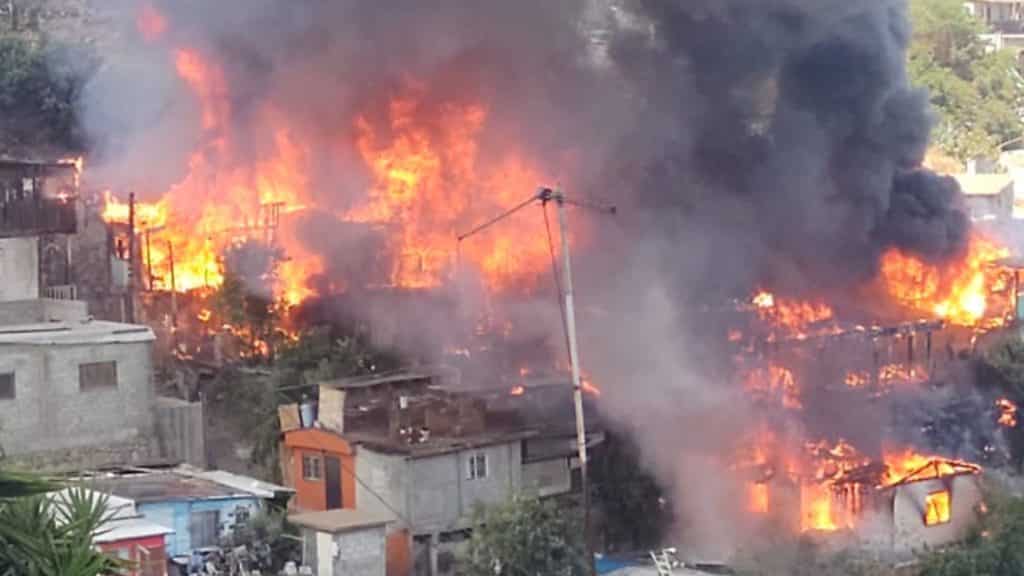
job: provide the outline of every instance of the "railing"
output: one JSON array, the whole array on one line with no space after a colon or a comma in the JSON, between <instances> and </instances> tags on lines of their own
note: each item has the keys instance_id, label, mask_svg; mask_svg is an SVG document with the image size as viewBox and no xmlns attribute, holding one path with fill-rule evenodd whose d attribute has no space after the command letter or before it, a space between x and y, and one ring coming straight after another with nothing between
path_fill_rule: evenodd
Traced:
<instances>
[{"instance_id":1,"label":"railing","mask_svg":"<svg viewBox=\"0 0 1024 576\"><path fill-rule=\"evenodd\" d=\"M60 300L77 300L77 286L74 284L70 284L66 285L61 285L49 286L44 288L44 297L49 299Z\"/></svg>"},{"instance_id":2,"label":"railing","mask_svg":"<svg viewBox=\"0 0 1024 576\"><path fill-rule=\"evenodd\" d=\"M74 234L77 230L77 223L74 199L40 198L36 197L0 202L0 238L54 233L63 234Z\"/></svg>"}]
</instances>

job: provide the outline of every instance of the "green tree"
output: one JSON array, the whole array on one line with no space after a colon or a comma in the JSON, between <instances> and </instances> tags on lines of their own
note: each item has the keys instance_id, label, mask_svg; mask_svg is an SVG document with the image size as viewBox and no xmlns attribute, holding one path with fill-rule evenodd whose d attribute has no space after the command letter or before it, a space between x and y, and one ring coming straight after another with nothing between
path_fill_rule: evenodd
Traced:
<instances>
[{"instance_id":1,"label":"green tree","mask_svg":"<svg viewBox=\"0 0 1024 576\"><path fill-rule=\"evenodd\" d=\"M577 575L586 573L587 566L582 535L582 523L578 514L567 510L553 501L521 496L501 505L477 509L475 527L466 554L458 560L458 573L468 576L496 576Z\"/></svg>"},{"instance_id":2,"label":"green tree","mask_svg":"<svg viewBox=\"0 0 1024 576\"><path fill-rule=\"evenodd\" d=\"M111 517L108 511L106 496L79 489L73 489L61 493L61 497L35 495L7 500L0 504L0 576L96 576L122 573L124 565L113 557L108 556L95 548L94 541Z\"/></svg>"},{"instance_id":3,"label":"green tree","mask_svg":"<svg viewBox=\"0 0 1024 576\"><path fill-rule=\"evenodd\" d=\"M1024 406L1024 341L1014 335L994 343L976 362L976 380L981 388L993 391L1009 400L1018 406ZM1020 424L1024 415L1018 415L1017 420L1012 426L1007 426L1003 429L1008 442L1011 460L1019 472L1024 468L1024 427Z\"/></svg>"},{"instance_id":4,"label":"green tree","mask_svg":"<svg viewBox=\"0 0 1024 576\"><path fill-rule=\"evenodd\" d=\"M625 437L609 434L592 470L597 501L605 515L605 533L608 546L630 551L655 548L660 544L673 520L671 508L664 497L662 489L652 475L646 471L637 457L640 452L633 442Z\"/></svg>"},{"instance_id":5,"label":"green tree","mask_svg":"<svg viewBox=\"0 0 1024 576\"><path fill-rule=\"evenodd\" d=\"M4 32L0 34L0 127L5 138L14 140L16 144L58 146L70 149L80 149L82 144L77 128L79 101L86 82L98 65L95 55L81 46L69 46L52 42L42 35Z\"/></svg>"},{"instance_id":6,"label":"green tree","mask_svg":"<svg viewBox=\"0 0 1024 576\"><path fill-rule=\"evenodd\" d=\"M909 55L908 70L913 84L928 88L931 101L937 113L937 122L933 136L936 143L944 152L962 161L978 155L993 155L1004 144L1024 135L1024 123L1019 115L1024 105L1024 82L1018 70L1013 54L1007 51L990 51L980 36L985 30L982 24L965 10L960 0L910 0L910 14L913 25L913 34Z\"/></svg>"}]
</instances>

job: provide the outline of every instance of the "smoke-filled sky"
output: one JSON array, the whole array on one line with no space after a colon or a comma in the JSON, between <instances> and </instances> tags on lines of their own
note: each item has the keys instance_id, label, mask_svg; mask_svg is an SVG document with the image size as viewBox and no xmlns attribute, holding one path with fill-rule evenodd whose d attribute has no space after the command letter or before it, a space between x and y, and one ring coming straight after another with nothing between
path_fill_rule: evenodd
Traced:
<instances>
[{"instance_id":1,"label":"smoke-filled sky","mask_svg":"<svg viewBox=\"0 0 1024 576\"><path fill-rule=\"evenodd\" d=\"M684 518L723 518L722 526L704 521L707 540L718 544L732 529L715 508L730 498L709 457L729 443L746 406L715 378L712 344L702 341L686 310L689 303L746 294L757 286L794 294L848 292L873 276L881 250L895 245L938 260L962 249L968 228L955 182L920 170L931 124L926 95L909 85L904 64L909 32L904 0L557 0L419 0L365 1L199 0L154 2L169 22L163 38L153 43L133 31L142 2L125 1L125 46L95 77L85 95L85 125L96 146L94 178L152 199L182 177L204 131L193 92L176 76L170 51L183 45L213 56L223 69L239 155L261 155L272 135L260 120L268 102L315 152L310 180L320 203L341 207L359 202L370 179L351 142L352 118L382 105L402 86L419 85L427 103L486 102L489 112L482 134L481 154L498 154L511 143L553 180L572 194L618 204L619 217L586 227L600 230L578 254L583 362L606 387L612 416L629 423L661 478L679 491L679 511ZM310 232L309 247L341 261L334 270L354 270L353 255L373 249L356 237ZM532 318L558 314L550 298L533 309ZM557 315L543 327L559 345ZM574 211L573 222L600 217Z\"/></svg>"},{"instance_id":2,"label":"smoke-filled sky","mask_svg":"<svg viewBox=\"0 0 1024 576\"><path fill-rule=\"evenodd\" d=\"M105 68L88 90L86 122L113 180L153 195L181 177L200 130L193 95L176 77L168 56L170 47L189 46L215 55L225 72L234 121L255 153L270 138L256 116L268 101L288 116L291 128L321 146L317 187L333 203L351 202L361 194L361 170L350 154L337 154L339 135L348 132L353 118L408 79L426 84L428 99L487 102L490 110L485 135L493 146L516 141L541 163L550 177L575 185L575 192L611 200L626 209L631 233L684 242L704 277L697 287L746 291L753 282L797 290L843 286L871 275L881 247L897 244L939 258L963 246L967 221L955 208L958 192L949 181L916 171L928 141L929 116L925 94L908 86L904 63L909 32L903 1L730 0L675 3L656 0L615 4L607 0L491 2L297 2L235 0L222 2L166 2L156 7L168 16L167 38L152 44L133 33L119 60ZM140 3L129 3L124 26L133 27Z\"/></svg>"}]
</instances>

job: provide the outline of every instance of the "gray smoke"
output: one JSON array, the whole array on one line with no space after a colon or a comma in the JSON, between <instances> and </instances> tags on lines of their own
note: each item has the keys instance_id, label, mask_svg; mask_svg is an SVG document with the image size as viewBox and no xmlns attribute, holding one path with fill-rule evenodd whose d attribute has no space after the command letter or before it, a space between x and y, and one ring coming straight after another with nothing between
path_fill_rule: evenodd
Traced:
<instances>
[{"instance_id":1,"label":"gray smoke","mask_svg":"<svg viewBox=\"0 0 1024 576\"><path fill-rule=\"evenodd\" d=\"M376 231L339 223L332 215L363 198L369 177L352 145L352 117L381 107L411 79L424 87L424 114L437 113L446 102L487 102L490 110L481 145L483 157L514 143L573 195L619 204L619 217L596 223L588 212L573 212L573 223L598 231L577 255L582 361L608 393L602 407L635 434L652 468L672 490L687 542L714 555L737 539L736 493L719 456L732 448L752 407L728 384L727 357L688 309L763 287L792 294L844 294L874 276L880 251L894 245L939 260L962 250L968 226L955 183L920 169L931 123L925 95L908 84L904 62L909 33L904 0L591 0L393 1L165 0L153 3L169 17L168 33L154 44L131 32L141 2L123 1L125 47L89 85L85 121L96 147L96 181L155 194L180 178L203 133L193 96L173 71L173 48L188 45L214 57L225 73L238 157L261 157L273 136L259 114L269 102L315 153L310 184L324 210L304 216L301 238L327 259L327 284L360 285L360 276L377 274ZM392 307L374 309L370 321L386 330L417 331L438 342L469 332L482 298L463 298L458 285L443 305L401 299L402 321L381 319ZM562 339L550 285L510 306L531 337L546 333L551 350L561 352Z\"/></svg>"}]
</instances>

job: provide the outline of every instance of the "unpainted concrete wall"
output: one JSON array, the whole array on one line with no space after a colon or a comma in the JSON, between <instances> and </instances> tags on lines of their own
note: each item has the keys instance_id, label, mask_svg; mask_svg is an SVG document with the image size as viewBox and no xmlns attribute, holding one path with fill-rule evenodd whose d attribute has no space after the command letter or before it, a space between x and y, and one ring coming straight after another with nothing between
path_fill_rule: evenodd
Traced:
<instances>
[{"instance_id":1,"label":"unpainted concrete wall","mask_svg":"<svg viewBox=\"0 0 1024 576\"><path fill-rule=\"evenodd\" d=\"M895 488L893 507L893 547L895 552L907 552L924 548L944 545L963 538L977 519L976 509L983 499L978 475L964 475L951 478L927 480L903 485ZM926 527L924 521L926 496L930 493L940 491L948 488L951 494L950 515L950 522Z\"/></svg>"},{"instance_id":2,"label":"unpainted concrete wall","mask_svg":"<svg viewBox=\"0 0 1024 576\"><path fill-rule=\"evenodd\" d=\"M199 402L191 403L175 398L158 398L157 403L157 433L162 456L172 462L183 462L204 469L207 465L205 437L205 426L203 405Z\"/></svg>"},{"instance_id":3,"label":"unpainted concrete wall","mask_svg":"<svg viewBox=\"0 0 1024 576\"><path fill-rule=\"evenodd\" d=\"M538 496L543 497L568 493L571 489L571 474L568 457L549 460L543 460L523 464L522 471L522 485L524 490L534 493Z\"/></svg>"},{"instance_id":4,"label":"unpainted concrete wall","mask_svg":"<svg viewBox=\"0 0 1024 576\"><path fill-rule=\"evenodd\" d=\"M383 525L379 527L342 532L333 536L333 542L337 555L334 559L332 576L386 576L385 529ZM320 550L317 557L322 557L325 553L330 554L333 550Z\"/></svg>"},{"instance_id":5,"label":"unpainted concrete wall","mask_svg":"<svg viewBox=\"0 0 1024 576\"><path fill-rule=\"evenodd\" d=\"M78 322L83 320L88 316L87 305L84 301L37 298L29 300L0 301L0 326L64 321L62 322Z\"/></svg>"},{"instance_id":6,"label":"unpainted concrete wall","mask_svg":"<svg viewBox=\"0 0 1024 576\"><path fill-rule=\"evenodd\" d=\"M362 481L356 483L356 491L355 504L356 508L388 517L392 522L389 526L397 526L404 521L394 512L397 511L402 517L408 517L407 506L409 463L404 456L378 453L357 445L355 460L356 476Z\"/></svg>"},{"instance_id":7,"label":"unpainted concrete wall","mask_svg":"<svg viewBox=\"0 0 1024 576\"><path fill-rule=\"evenodd\" d=\"M410 521L415 534L446 531L467 526L476 504L495 504L503 502L521 488L521 457L520 442L507 443L429 457L410 460L410 493L408 499ZM467 463L470 456L481 452L487 455L488 477L471 480L467 478Z\"/></svg>"},{"instance_id":8,"label":"unpainted concrete wall","mask_svg":"<svg viewBox=\"0 0 1024 576\"><path fill-rule=\"evenodd\" d=\"M21 300L39 298L39 253L38 238L34 237L0 238L0 301Z\"/></svg>"},{"instance_id":9,"label":"unpainted concrete wall","mask_svg":"<svg viewBox=\"0 0 1024 576\"><path fill-rule=\"evenodd\" d=\"M151 342L48 346L0 346L0 372L13 372L15 376L15 399L0 400L0 443L7 454L17 455L83 448L99 448L122 444L136 444L139 439L153 439L155 394L152 379ZM116 387L82 392L79 388L79 364L114 360L117 364L118 383Z\"/></svg>"}]
</instances>

